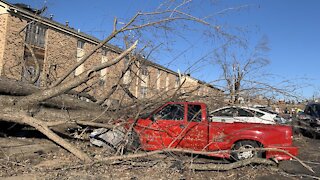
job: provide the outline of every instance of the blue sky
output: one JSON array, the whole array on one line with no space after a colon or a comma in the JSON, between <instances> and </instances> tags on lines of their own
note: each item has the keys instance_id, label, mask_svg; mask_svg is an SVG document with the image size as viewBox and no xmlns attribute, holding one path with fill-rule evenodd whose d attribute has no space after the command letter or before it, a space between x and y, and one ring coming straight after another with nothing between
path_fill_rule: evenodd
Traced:
<instances>
[{"instance_id":1,"label":"blue sky","mask_svg":"<svg viewBox=\"0 0 320 180\"><path fill-rule=\"evenodd\" d=\"M254 45L261 36L268 36L270 51L267 55L271 62L270 65L266 67L266 71L279 76L284 79L289 79L304 84L310 85L298 91L305 97L311 97L314 91L320 91L320 75L319 71L320 63L320 25L319 21L320 17L320 1L316 0L310 0L306 1L298 0L267 0L263 1L259 0L245 0L241 1L233 0L228 1L194 0L190 10L197 16L202 17L208 14L212 14L216 16L214 19L216 23L229 29L242 29L246 32L245 35L250 44ZM8 0L8 2L15 3L22 2L36 8L41 8L44 4L49 7L45 15L54 14L54 20L63 23L66 21L70 21L70 26L80 30L101 39L108 35L112 29L112 22L114 17L118 17L120 22L125 20L132 16L138 11L150 11L159 6L159 1L145 0L125 0L109 1L97 0L93 1L79 0ZM178 37L171 42L172 50L160 52L150 58L155 61L170 68L175 71L188 72L187 70L193 62L200 59L211 51L214 47L218 47L219 42L206 42L206 37L197 33L199 29L188 32L181 32L181 34L189 37L185 39ZM220 70L209 58L197 65L192 67L190 73L195 77L208 82L212 81L219 78ZM215 13L230 7L242 7L244 4L246 8L228 10L226 13L217 15Z\"/></svg>"}]
</instances>

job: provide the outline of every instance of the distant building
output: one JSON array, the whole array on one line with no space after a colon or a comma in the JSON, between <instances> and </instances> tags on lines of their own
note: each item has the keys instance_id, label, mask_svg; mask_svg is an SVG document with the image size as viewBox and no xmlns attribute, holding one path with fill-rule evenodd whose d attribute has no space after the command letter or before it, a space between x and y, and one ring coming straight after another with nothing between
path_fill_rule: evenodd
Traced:
<instances>
[{"instance_id":1,"label":"distant building","mask_svg":"<svg viewBox=\"0 0 320 180\"><path fill-rule=\"evenodd\" d=\"M31 46L35 55L39 61L40 67L40 76L34 84L41 87L47 87L60 77L87 53L91 51L101 41L93 37L69 27L68 22L64 25L54 21L50 18L39 16L39 11L23 5L13 5L1 0L0 1L0 76L3 76L23 81L32 78L35 74L35 64L32 57L31 51L24 45L27 44ZM178 89L183 92L188 90L195 89L192 94L204 97L222 93L222 91L206 83L178 73L141 57L136 66L132 66L131 70L125 73L121 81L121 85L112 97L114 100L130 99L130 94L138 98L145 98L153 96L165 91L169 94L173 93ZM85 85L77 88L78 91L86 91L93 95L98 99L106 95L111 88L116 84L123 70L129 62L128 57L114 66L102 70L95 79L91 80ZM86 62L76 69L72 75L67 78L72 78L80 74L87 69L94 66L109 61L124 50L107 43L104 47L90 57ZM181 85L184 79L186 79L185 83Z\"/></svg>"}]
</instances>

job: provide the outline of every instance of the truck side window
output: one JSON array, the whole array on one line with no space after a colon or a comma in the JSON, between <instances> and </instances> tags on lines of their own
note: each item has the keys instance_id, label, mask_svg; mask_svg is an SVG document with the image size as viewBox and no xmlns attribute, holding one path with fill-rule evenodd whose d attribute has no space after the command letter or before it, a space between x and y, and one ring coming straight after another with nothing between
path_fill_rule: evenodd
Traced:
<instances>
[{"instance_id":1,"label":"truck side window","mask_svg":"<svg viewBox=\"0 0 320 180\"><path fill-rule=\"evenodd\" d=\"M183 120L184 118L184 106L180 104L169 104L166 106L161 110L154 115L155 119L168 120Z\"/></svg>"},{"instance_id":2,"label":"truck side window","mask_svg":"<svg viewBox=\"0 0 320 180\"><path fill-rule=\"evenodd\" d=\"M199 105L188 105L188 121L197 122L201 122L202 118L201 106Z\"/></svg>"}]
</instances>

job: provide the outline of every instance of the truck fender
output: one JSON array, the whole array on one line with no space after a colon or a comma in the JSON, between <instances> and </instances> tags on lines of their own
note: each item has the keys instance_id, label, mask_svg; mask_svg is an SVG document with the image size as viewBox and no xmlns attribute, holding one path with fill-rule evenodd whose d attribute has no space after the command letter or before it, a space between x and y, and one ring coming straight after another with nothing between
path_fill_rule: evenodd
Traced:
<instances>
[{"instance_id":1,"label":"truck fender","mask_svg":"<svg viewBox=\"0 0 320 180\"><path fill-rule=\"evenodd\" d=\"M241 136L237 136L230 140L230 144L232 144L232 148L237 142L242 141L248 140L252 141L255 141L259 143L260 145L264 146L265 143L264 143L263 139L260 138L256 136L244 135L239 135Z\"/></svg>"}]
</instances>

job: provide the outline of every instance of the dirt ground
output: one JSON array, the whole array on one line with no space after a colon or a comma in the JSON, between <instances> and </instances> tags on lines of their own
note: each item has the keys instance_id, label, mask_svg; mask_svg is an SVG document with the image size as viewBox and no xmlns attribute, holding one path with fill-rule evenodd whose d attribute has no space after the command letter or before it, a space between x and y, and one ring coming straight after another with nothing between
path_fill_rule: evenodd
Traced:
<instances>
[{"instance_id":1,"label":"dirt ground","mask_svg":"<svg viewBox=\"0 0 320 180\"><path fill-rule=\"evenodd\" d=\"M88 164L83 164L75 157L66 151L44 138L34 138L4 137L0 138L1 145L0 158L0 175L1 179L15 180L26 179L73 179L77 180L82 179L176 179L276 179L320 179L320 139L313 139L297 134L294 138L300 152L298 157L313 169L315 173L310 172L296 161L281 161L278 166L252 165L228 171L197 171L191 170L184 166L184 162L219 163L228 163L228 161L203 157L192 157L188 155L176 154L166 154L126 161L114 161L107 164L99 162ZM87 153L96 158L110 156L104 149L90 146L89 142L77 141L71 141Z\"/></svg>"}]
</instances>

